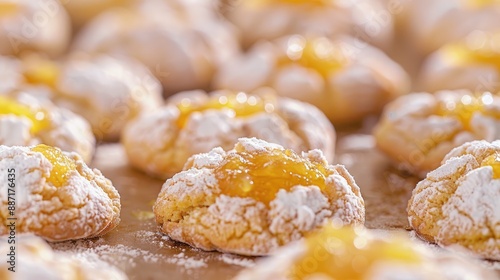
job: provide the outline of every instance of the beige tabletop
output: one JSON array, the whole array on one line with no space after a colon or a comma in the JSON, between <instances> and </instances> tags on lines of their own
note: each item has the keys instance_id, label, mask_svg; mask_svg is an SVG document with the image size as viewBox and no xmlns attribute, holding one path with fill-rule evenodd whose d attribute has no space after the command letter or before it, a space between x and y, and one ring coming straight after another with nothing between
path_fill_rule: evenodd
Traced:
<instances>
[{"instance_id":1,"label":"beige tabletop","mask_svg":"<svg viewBox=\"0 0 500 280\"><path fill-rule=\"evenodd\" d=\"M97 154L92 166L100 169L114 184L120 193L122 202L121 223L115 230L103 237L90 240L52 244L54 248L72 253L75 257L92 263L104 261L121 269L132 279L194 279L217 280L230 279L244 268L253 265L255 259L214 252L204 252L170 240L158 232L151 212L152 205L164 181L153 179L129 167L122 148L119 144L107 144L99 146ZM406 204L418 179L401 173L394 169L383 155L376 150L374 140L367 129L353 132L341 132L337 144L337 152L336 163L342 163L347 167L360 187L366 204L366 227L381 230L385 233L395 231L405 231L408 226L406 214ZM491 266L495 264L484 263ZM412 232L407 233L413 236Z\"/></svg>"}]
</instances>

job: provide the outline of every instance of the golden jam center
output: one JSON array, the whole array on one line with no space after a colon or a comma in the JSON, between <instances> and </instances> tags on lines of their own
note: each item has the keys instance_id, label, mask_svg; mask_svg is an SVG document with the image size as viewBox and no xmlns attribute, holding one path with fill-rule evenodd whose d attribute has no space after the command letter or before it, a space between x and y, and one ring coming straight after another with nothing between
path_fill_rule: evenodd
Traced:
<instances>
[{"instance_id":1,"label":"golden jam center","mask_svg":"<svg viewBox=\"0 0 500 280\"><path fill-rule=\"evenodd\" d=\"M413 265L419 265L422 261L420 254L412 247L410 242L402 238L395 238L390 241L379 239L375 239L362 233L365 229L347 227L337 228L332 225L327 225L320 231L313 235L306 238L306 243L307 247L306 252L301 258L296 261L290 272L289 278L298 280L309 279L314 275L318 276L322 274L332 279L348 279L353 280L360 279L367 279L369 271L378 261L389 261L392 263L397 263Z\"/></svg>"},{"instance_id":2,"label":"golden jam center","mask_svg":"<svg viewBox=\"0 0 500 280\"><path fill-rule=\"evenodd\" d=\"M333 43L330 39L323 37L312 39L306 39L301 36L296 35L289 38L286 51L286 56L280 61L279 65L288 65L291 63L296 63L304 67L315 70L320 73L323 77L327 77L332 73L341 69L348 63L347 58L343 53L342 49Z\"/></svg>"},{"instance_id":3,"label":"golden jam center","mask_svg":"<svg viewBox=\"0 0 500 280\"><path fill-rule=\"evenodd\" d=\"M41 84L46 85L53 88L56 88L58 80L60 76L60 70L57 64L47 59L42 58L38 56L27 56L23 61L23 74L27 82L31 84Z\"/></svg>"},{"instance_id":4,"label":"golden jam center","mask_svg":"<svg viewBox=\"0 0 500 280\"><path fill-rule=\"evenodd\" d=\"M0 19L3 18L16 16L16 15L20 10L20 5L14 2L3 2L5 3L0 3Z\"/></svg>"},{"instance_id":5,"label":"golden jam center","mask_svg":"<svg viewBox=\"0 0 500 280\"><path fill-rule=\"evenodd\" d=\"M465 5L472 8L486 8L491 6L494 5L500 4L500 0L463 0L465 1Z\"/></svg>"},{"instance_id":6,"label":"golden jam center","mask_svg":"<svg viewBox=\"0 0 500 280\"><path fill-rule=\"evenodd\" d=\"M481 95L466 95L462 96L460 100L441 101L438 105L436 114L439 116L452 117L457 118L461 123L465 130L470 130L470 123L472 118L475 113L481 113L485 115L490 115L494 117L500 117L490 112L486 112L486 106L492 103L494 97L489 93L485 93Z\"/></svg>"},{"instance_id":7,"label":"golden jam center","mask_svg":"<svg viewBox=\"0 0 500 280\"><path fill-rule=\"evenodd\" d=\"M500 152L497 152L489 156L482 161L481 166L488 166L492 167L493 171L493 178L496 179L500 179Z\"/></svg>"},{"instance_id":8,"label":"golden jam center","mask_svg":"<svg viewBox=\"0 0 500 280\"><path fill-rule=\"evenodd\" d=\"M201 112L212 109L215 110L222 110L224 109L229 110L233 117L246 117L263 112L270 112L274 111L274 103L271 99L257 96L249 95L240 91L239 93L231 93L226 95L212 96L206 101L200 104L194 104L186 99L181 101L177 106L180 113L176 123L179 128L183 128L186 124L192 114L196 112Z\"/></svg>"},{"instance_id":9,"label":"golden jam center","mask_svg":"<svg viewBox=\"0 0 500 280\"><path fill-rule=\"evenodd\" d=\"M76 163L71 159L65 155L60 149L42 144L40 144L32 148L32 151L41 153L52 165L52 169L50 173L50 176L47 180L55 186L60 187L65 185L72 171L76 170Z\"/></svg>"},{"instance_id":10,"label":"golden jam center","mask_svg":"<svg viewBox=\"0 0 500 280\"><path fill-rule=\"evenodd\" d=\"M31 131L32 133L36 133L40 131L48 128L51 126L51 122L49 118L48 112L41 109L35 109L20 103L10 98L0 96L0 115L6 115L11 114L20 117L24 117L30 120L32 124Z\"/></svg>"},{"instance_id":11,"label":"golden jam center","mask_svg":"<svg viewBox=\"0 0 500 280\"><path fill-rule=\"evenodd\" d=\"M275 198L279 190L283 189L288 191L295 186L299 185L304 186L309 186L313 185L317 186L321 189L325 189L325 182L328 172L325 166L321 164L312 162L301 157L291 150L270 150L272 151L248 152L246 151L234 153L230 153L221 166L214 171L222 194L232 197L252 198L267 205Z\"/></svg>"},{"instance_id":12,"label":"golden jam center","mask_svg":"<svg viewBox=\"0 0 500 280\"><path fill-rule=\"evenodd\" d=\"M444 55L446 60L453 64L458 65L490 65L500 69L500 52L496 48L488 47L490 45L495 45L493 42L496 40L492 38L488 38L485 42L481 43L482 46L475 48L470 47L463 43L459 43L447 45L444 49ZM483 39L477 39L480 40L485 40Z\"/></svg>"}]
</instances>

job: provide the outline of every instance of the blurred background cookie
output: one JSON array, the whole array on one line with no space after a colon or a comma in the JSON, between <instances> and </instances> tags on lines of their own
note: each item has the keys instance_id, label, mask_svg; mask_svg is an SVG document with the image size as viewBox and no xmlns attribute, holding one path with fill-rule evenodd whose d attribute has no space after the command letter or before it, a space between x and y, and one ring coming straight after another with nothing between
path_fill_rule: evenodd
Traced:
<instances>
[{"instance_id":1,"label":"blurred background cookie","mask_svg":"<svg viewBox=\"0 0 500 280\"><path fill-rule=\"evenodd\" d=\"M13 146L29 146L41 143L57 147L68 152L76 152L83 158L85 162L90 163L94 154L96 141L89 124L84 118L66 109L60 108L51 102L49 98L50 93L42 88L28 87L16 90L0 92L0 145Z\"/></svg>"},{"instance_id":2,"label":"blurred background cookie","mask_svg":"<svg viewBox=\"0 0 500 280\"><path fill-rule=\"evenodd\" d=\"M145 0L127 8L109 10L96 18L83 29L74 44L73 49L90 53L103 53L125 55L135 58L145 64L150 70L162 83L166 95L170 95L179 91L197 89L208 89L213 75L221 63L231 59L240 51L235 30L226 22L219 19L214 9L210 9L206 5L199 5L194 1L167 1Z\"/></svg>"},{"instance_id":3,"label":"blurred background cookie","mask_svg":"<svg viewBox=\"0 0 500 280\"><path fill-rule=\"evenodd\" d=\"M314 105L324 112L334 124L351 124L357 122L370 115L378 114L386 103L397 97L409 91L410 81L404 70L381 51L363 42L350 37L340 37L334 40L323 37L315 37L307 38L299 35L295 35L268 42L262 42L255 44L249 52L225 64L214 79L214 87L234 90L251 91L259 87L266 86L274 88L279 95L303 101Z\"/></svg>"},{"instance_id":4,"label":"blurred background cookie","mask_svg":"<svg viewBox=\"0 0 500 280\"><path fill-rule=\"evenodd\" d=\"M70 43L71 35L71 26L70 19L65 10L58 1L54 0L42 1L20 0L0 0L0 55L20 55L28 51L40 52L49 55L53 57L62 55L67 49Z\"/></svg>"},{"instance_id":5,"label":"blurred background cookie","mask_svg":"<svg viewBox=\"0 0 500 280\"><path fill-rule=\"evenodd\" d=\"M478 95L466 90L460 91L441 91L433 95L428 93L415 93L403 96L388 104L384 111L382 118L374 129L374 134L378 147L400 167L421 177L425 177L428 172L438 167L446 154L456 147L468 141L485 139L483 140L492 141L500 137L500 97L487 92Z\"/></svg>"},{"instance_id":6,"label":"blurred background cookie","mask_svg":"<svg viewBox=\"0 0 500 280\"><path fill-rule=\"evenodd\" d=\"M163 178L170 176L180 171L189 157L195 154L207 152L216 147L231 149L240 137L254 137L282 145L298 152L314 149L321 149L328 160L333 160L336 136L334 128L325 116L314 106L298 101L282 97L277 97L271 89L262 89L248 94L241 92L222 91L214 92L208 95L201 91L178 93L167 105L156 111L144 114L127 126L122 136L122 142L131 165L150 174Z\"/></svg>"}]
</instances>

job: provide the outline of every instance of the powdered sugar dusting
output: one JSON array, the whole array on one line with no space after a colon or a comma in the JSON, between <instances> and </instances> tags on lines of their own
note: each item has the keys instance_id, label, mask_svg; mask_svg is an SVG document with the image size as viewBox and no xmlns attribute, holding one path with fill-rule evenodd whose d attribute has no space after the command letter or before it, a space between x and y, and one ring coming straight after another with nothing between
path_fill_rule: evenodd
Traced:
<instances>
[{"instance_id":1,"label":"powdered sugar dusting","mask_svg":"<svg viewBox=\"0 0 500 280\"><path fill-rule=\"evenodd\" d=\"M263 152L263 151L276 149L277 150L284 150L283 146L276 144L270 143L266 141L255 138L238 138L238 143L236 148L240 146L246 151L251 153L254 152Z\"/></svg>"},{"instance_id":2,"label":"powdered sugar dusting","mask_svg":"<svg viewBox=\"0 0 500 280\"><path fill-rule=\"evenodd\" d=\"M291 191L280 190L272 201L267 205L250 197L234 197L221 194L215 174L215 170L219 165L221 159L217 156L210 161L197 161L196 168L191 168L177 174L165 183L154 206L154 211L162 230L172 238L205 250L217 250L245 255L255 256L268 254L283 244L299 239L307 232L319 227L328 219L338 218L345 224L362 223L364 219L364 203L356 184L345 168L338 166L328 166L329 173L324 183L332 191L324 191L316 186L294 186ZM253 138L241 138L235 148L227 153L271 153L276 150L283 151L284 147ZM304 154L326 164L325 159L319 150ZM207 155L206 160L212 158ZM186 168L192 164L188 162ZM201 154L198 158L205 157Z\"/></svg>"},{"instance_id":3,"label":"powdered sugar dusting","mask_svg":"<svg viewBox=\"0 0 500 280\"><path fill-rule=\"evenodd\" d=\"M500 260L500 240L497 235L500 230L500 208L496 207L500 199L500 180L494 176L493 168L499 168L487 165L481 166L484 159L500 150L498 146L482 141L476 141L467 143L455 149L447 156L448 160L436 170L428 174L427 178L419 183L415 189L409 203L408 210L410 223L417 233L430 241L434 241L443 246L452 249L461 248L460 251L467 250L484 258Z\"/></svg>"}]
</instances>

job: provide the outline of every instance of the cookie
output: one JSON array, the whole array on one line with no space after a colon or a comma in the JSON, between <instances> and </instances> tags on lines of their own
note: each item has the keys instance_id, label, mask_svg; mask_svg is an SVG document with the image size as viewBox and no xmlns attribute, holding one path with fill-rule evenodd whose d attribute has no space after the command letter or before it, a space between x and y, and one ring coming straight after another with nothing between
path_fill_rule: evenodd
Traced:
<instances>
[{"instance_id":1,"label":"cookie","mask_svg":"<svg viewBox=\"0 0 500 280\"><path fill-rule=\"evenodd\" d=\"M17 257L17 262L15 266L10 266L9 261L0 263L0 278L5 280L26 279L30 279L73 280L106 280L110 279L117 280L124 280L128 279L124 273L113 267L109 266L86 263L66 253L56 252L41 238L31 235L21 235L16 237L16 243L9 244L8 239L4 237L0 237L0 252L10 253L10 245L15 246ZM15 272L7 270L11 267ZM7 261L11 258L7 256Z\"/></svg>"},{"instance_id":2,"label":"cookie","mask_svg":"<svg viewBox=\"0 0 500 280\"><path fill-rule=\"evenodd\" d=\"M329 161L333 160L335 143L335 130L326 117L317 109L311 105L290 99L277 97L268 89L262 89L251 94L224 91L214 92L208 95L201 91L186 92L178 94L171 98L167 105L156 111L144 114L132 122L126 127L122 136L122 142L131 165L156 177L166 178L180 171L189 157L195 154L207 152L216 147L221 147L226 150L231 149L240 137L255 137L282 145L298 152L313 149L321 149Z\"/></svg>"},{"instance_id":3,"label":"cookie","mask_svg":"<svg viewBox=\"0 0 500 280\"><path fill-rule=\"evenodd\" d=\"M500 137L500 97L487 92L480 94L475 94L466 90L458 90L456 91L441 91L434 95L427 93L414 93L401 97L387 105L380 121L374 129L374 135L378 146L397 166L421 177L425 177L428 172L438 167L446 154L456 147L469 141L482 139L492 141Z\"/></svg>"},{"instance_id":4,"label":"cookie","mask_svg":"<svg viewBox=\"0 0 500 280\"><path fill-rule=\"evenodd\" d=\"M75 114L68 110L55 106L45 95L50 94L46 91L38 88L29 87L18 91L4 92L0 94L0 145L13 146L28 146L41 143L57 147L65 151L78 153L87 164L91 161L95 151L95 143L96 141L89 124L85 119Z\"/></svg>"},{"instance_id":5,"label":"cookie","mask_svg":"<svg viewBox=\"0 0 500 280\"><path fill-rule=\"evenodd\" d=\"M384 105L398 96L408 92L409 88L409 77L401 67L379 50L351 37L339 37L334 40L323 37L314 37L308 38L296 35L269 42L262 42L254 45L248 53L223 65L215 78L214 85L217 88L246 91L251 91L259 87L268 86L276 89L279 95L296 99L313 104L324 112L334 124L345 124L361 121L364 117L379 113Z\"/></svg>"},{"instance_id":6,"label":"cookie","mask_svg":"<svg viewBox=\"0 0 500 280\"><path fill-rule=\"evenodd\" d=\"M279 145L252 138L241 138L232 150L226 152L218 147L208 153L195 155L189 159L182 171L166 181L153 207L157 222L162 232L171 238L204 250L215 250L245 255L266 255L273 252L279 247L299 239L329 221L336 220L345 224L364 224L365 213L364 202L359 189L353 178L342 165L329 165L320 150L313 150L300 155Z\"/></svg>"},{"instance_id":7,"label":"cookie","mask_svg":"<svg viewBox=\"0 0 500 280\"><path fill-rule=\"evenodd\" d=\"M0 55L20 55L26 52L39 52L54 56L62 55L66 50L69 44L71 36L71 25L70 20L66 12L57 0L43 1L19 0L0 0Z\"/></svg>"},{"instance_id":8,"label":"cookie","mask_svg":"<svg viewBox=\"0 0 500 280\"><path fill-rule=\"evenodd\" d=\"M383 48L389 48L393 38L393 18L390 12L378 1L347 1L343 2L324 0L281 0L277 1L271 0L241 0L236 3L229 3L226 9L226 15L230 21L236 25L241 31L244 46L248 47L260 40L272 40L286 35L301 34L335 37L340 34L349 34Z\"/></svg>"},{"instance_id":9,"label":"cookie","mask_svg":"<svg viewBox=\"0 0 500 280\"><path fill-rule=\"evenodd\" d=\"M104 53L125 55L135 58L147 66L150 70L161 82L167 96L183 90L208 89L215 71L221 63L230 59L238 52L239 48L235 31L227 22L222 21L214 11L205 7L210 1L142 1L126 9L118 9L110 10L98 16L85 27L77 38L74 46L75 50L91 53Z\"/></svg>"},{"instance_id":10,"label":"cookie","mask_svg":"<svg viewBox=\"0 0 500 280\"><path fill-rule=\"evenodd\" d=\"M10 74L16 83L12 82L10 87L16 89L27 85L48 87L49 98L57 105L68 109L84 117L91 124L94 135L100 140L113 141L117 140L125 124L143 112L153 110L163 103L161 86L159 82L146 67L134 60L122 57L116 58L105 55L92 56L80 54L61 61L55 61L36 55L27 56L19 61L4 59L0 59L0 65L17 74Z\"/></svg>"},{"instance_id":11,"label":"cookie","mask_svg":"<svg viewBox=\"0 0 500 280\"><path fill-rule=\"evenodd\" d=\"M94 237L106 234L117 226L120 220L120 196L110 181L103 176L99 170L89 168L78 154L63 152L56 148L41 144L33 147L14 147L0 146L0 172L2 180L0 190L3 194L0 198L0 235L9 234L8 218L14 216L16 220L16 233L32 233L50 241L60 241ZM9 203L15 200L15 210L13 216L8 207Z\"/></svg>"},{"instance_id":12,"label":"cookie","mask_svg":"<svg viewBox=\"0 0 500 280\"><path fill-rule=\"evenodd\" d=\"M494 93L500 91L500 52L498 51L497 42L500 37L500 32L490 33L479 31L475 31L461 41L445 45L431 55L425 62L420 73L419 82L420 88L432 92L439 90L450 89L468 89L472 91L490 91ZM500 4L498 10L498 15L500 15Z\"/></svg>"},{"instance_id":13,"label":"cookie","mask_svg":"<svg viewBox=\"0 0 500 280\"><path fill-rule=\"evenodd\" d=\"M347 227L341 228L333 224L328 224L316 233L281 249L270 258L258 262L256 266L240 273L234 280L272 280L276 279L285 280L319 279L324 280L342 279L359 280L394 279L412 279L427 280L440 279L444 280L469 279L498 279L494 273L483 268L476 262L447 254L432 251L420 244L412 242L407 236L400 234L390 238L384 237L374 232L360 227L354 228Z\"/></svg>"},{"instance_id":14,"label":"cookie","mask_svg":"<svg viewBox=\"0 0 500 280\"><path fill-rule=\"evenodd\" d=\"M420 54L426 55L449 43L462 39L472 33L485 31L489 32L498 30L500 23L500 4L496 1L466 0L432 1L434 0L409 1L400 1L401 11L398 15L401 26L400 27L410 41L417 49Z\"/></svg>"},{"instance_id":15,"label":"cookie","mask_svg":"<svg viewBox=\"0 0 500 280\"><path fill-rule=\"evenodd\" d=\"M500 229L500 214L497 207L500 196L500 141L488 142L483 140L468 142L454 149L444 158L441 166L429 173L425 179L418 183L413 192L407 208L410 226L424 239L452 249L464 249L485 259L500 260L500 241L497 236Z\"/></svg>"}]
</instances>

